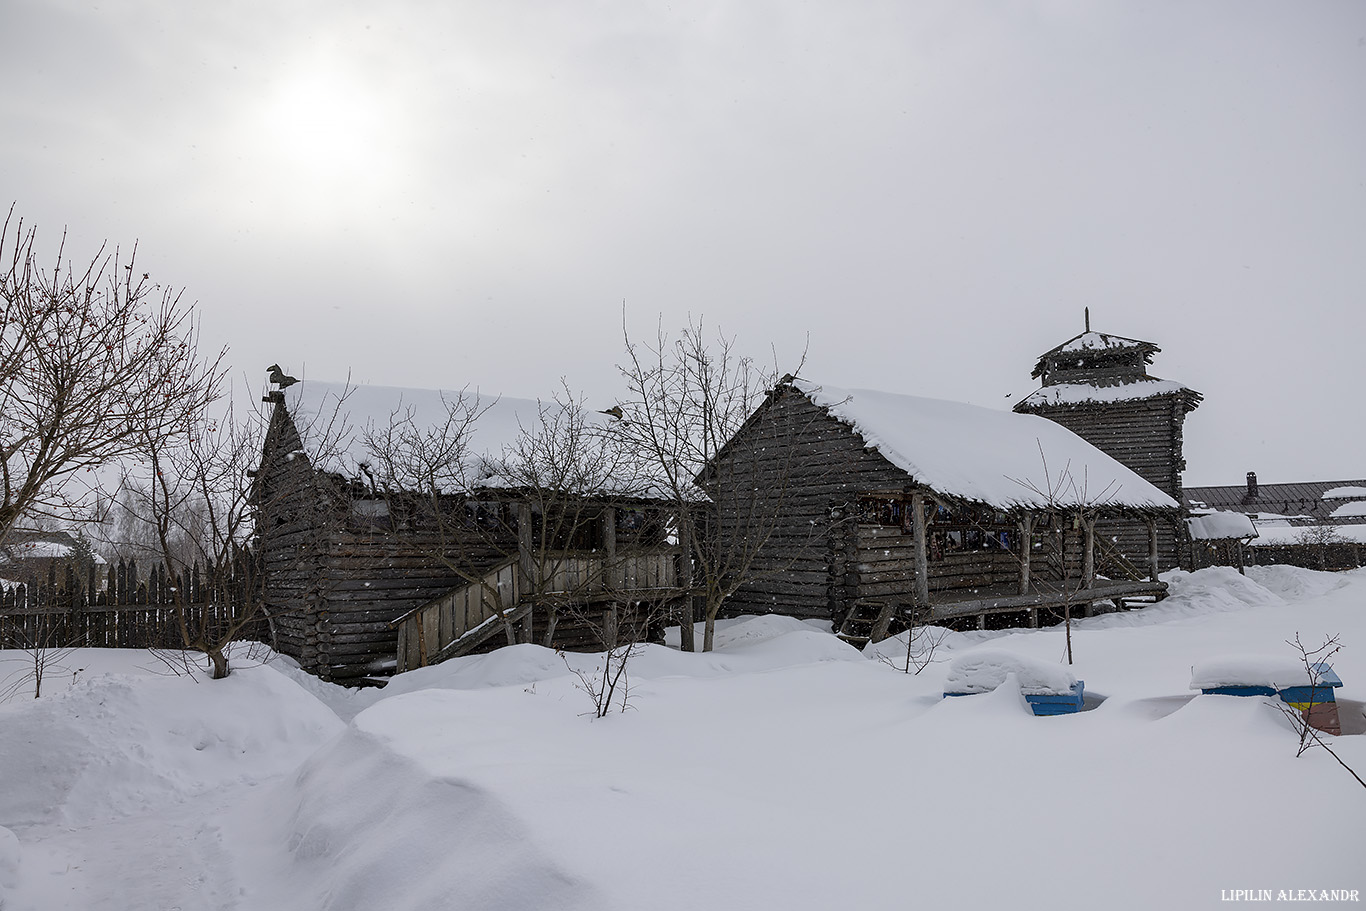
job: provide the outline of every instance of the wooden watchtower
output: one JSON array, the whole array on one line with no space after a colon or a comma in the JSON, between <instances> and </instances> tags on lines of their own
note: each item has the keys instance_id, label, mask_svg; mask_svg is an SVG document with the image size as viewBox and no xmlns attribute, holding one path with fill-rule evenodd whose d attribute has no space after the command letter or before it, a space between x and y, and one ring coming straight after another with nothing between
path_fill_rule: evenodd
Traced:
<instances>
[{"instance_id":1,"label":"wooden watchtower","mask_svg":"<svg viewBox=\"0 0 1366 911\"><path fill-rule=\"evenodd\" d=\"M1197 407L1204 396L1180 383L1151 376L1147 369L1160 348L1151 342L1091 331L1088 310L1085 331L1040 356L1031 376L1041 381L1041 387L1017 404L1014 411L1039 415L1063 425L1127 467L1165 493L1182 503L1183 427L1185 416ZM1110 543L1106 572L1118 573L1146 565L1149 542L1128 528L1099 529L1100 540ZM1158 529L1159 564L1163 570L1179 565L1183 528L1179 520L1167 520Z\"/></svg>"}]
</instances>

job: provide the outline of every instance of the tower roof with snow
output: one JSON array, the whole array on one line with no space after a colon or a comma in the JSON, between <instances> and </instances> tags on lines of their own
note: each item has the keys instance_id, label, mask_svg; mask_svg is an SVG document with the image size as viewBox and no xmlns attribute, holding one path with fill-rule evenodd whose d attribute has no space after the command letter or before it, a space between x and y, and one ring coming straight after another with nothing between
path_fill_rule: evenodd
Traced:
<instances>
[{"instance_id":1,"label":"tower roof with snow","mask_svg":"<svg viewBox=\"0 0 1366 911\"><path fill-rule=\"evenodd\" d=\"M1042 387L1018 403L1015 410L1028 411L1041 406L1075 405L1138 400L1167 395L1178 396L1187 412L1197 407L1203 396L1183 384L1150 376L1147 369L1160 347L1151 342L1089 330L1089 316L1087 330L1041 355L1030 376L1042 381Z\"/></svg>"}]
</instances>

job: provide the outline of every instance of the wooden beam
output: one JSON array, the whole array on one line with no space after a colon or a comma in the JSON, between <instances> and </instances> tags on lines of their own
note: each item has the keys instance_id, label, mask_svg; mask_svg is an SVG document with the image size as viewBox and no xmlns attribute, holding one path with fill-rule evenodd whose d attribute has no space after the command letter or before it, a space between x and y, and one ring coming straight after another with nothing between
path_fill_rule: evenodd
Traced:
<instances>
[{"instance_id":1,"label":"wooden beam","mask_svg":"<svg viewBox=\"0 0 1366 911\"><path fill-rule=\"evenodd\" d=\"M1156 520L1150 517L1147 521L1149 578L1152 581L1158 581L1159 573L1158 538Z\"/></svg>"},{"instance_id":2,"label":"wooden beam","mask_svg":"<svg viewBox=\"0 0 1366 911\"><path fill-rule=\"evenodd\" d=\"M519 571L522 577L521 589L523 593L540 593L540 580L533 579L536 570L534 557L532 527L532 514L530 504L525 502L518 502L516 506L518 541ZM522 632L523 642L532 642L533 616L529 601Z\"/></svg>"},{"instance_id":3,"label":"wooden beam","mask_svg":"<svg viewBox=\"0 0 1366 911\"><path fill-rule=\"evenodd\" d=\"M530 583L534 572L534 558L531 505L523 501L514 505L517 524L519 569L523 576L524 583ZM526 584L524 590L530 589L530 585Z\"/></svg>"},{"instance_id":4,"label":"wooden beam","mask_svg":"<svg viewBox=\"0 0 1366 911\"><path fill-rule=\"evenodd\" d=\"M616 530L616 508L609 506L604 509L602 517L603 527L603 547L605 555L609 563L615 559L617 547Z\"/></svg>"},{"instance_id":5,"label":"wooden beam","mask_svg":"<svg viewBox=\"0 0 1366 911\"><path fill-rule=\"evenodd\" d=\"M888 600L880 609L872 625L869 637L870 641L875 643L887 638L890 622L895 610L895 604Z\"/></svg>"},{"instance_id":6,"label":"wooden beam","mask_svg":"<svg viewBox=\"0 0 1366 911\"><path fill-rule=\"evenodd\" d=\"M1090 589L1094 587L1095 579L1095 533L1096 517L1081 516L1081 521L1083 536L1083 555L1082 580L1084 589Z\"/></svg>"},{"instance_id":7,"label":"wooden beam","mask_svg":"<svg viewBox=\"0 0 1366 911\"><path fill-rule=\"evenodd\" d=\"M1018 528L1020 536L1020 558L1019 595L1029 595L1031 582L1030 577L1030 560L1032 552L1033 513L1025 513L1018 524ZM1035 626L1038 621L1035 617Z\"/></svg>"},{"instance_id":8,"label":"wooden beam","mask_svg":"<svg viewBox=\"0 0 1366 911\"><path fill-rule=\"evenodd\" d=\"M929 598L929 578L926 523L924 494L917 490L911 496L913 542L915 554L915 599L917 607L928 607L930 603Z\"/></svg>"}]
</instances>

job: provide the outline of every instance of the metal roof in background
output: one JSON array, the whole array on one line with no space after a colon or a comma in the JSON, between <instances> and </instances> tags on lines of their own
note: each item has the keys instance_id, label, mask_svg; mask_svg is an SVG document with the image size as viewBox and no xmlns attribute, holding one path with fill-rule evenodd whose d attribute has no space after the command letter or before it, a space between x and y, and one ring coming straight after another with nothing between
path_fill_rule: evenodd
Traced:
<instances>
[{"instance_id":1,"label":"metal roof in background","mask_svg":"<svg viewBox=\"0 0 1366 911\"><path fill-rule=\"evenodd\" d=\"M1249 496L1249 484L1206 487L1183 487L1183 498L1188 506L1234 511L1249 514L1268 514L1311 519L1316 523L1353 524L1366 523L1366 516L1332 518L1331 513L1345 503L1355 500L1366 500L1366 496L1327 500L1323 499L1323 494L1338 487L1352 487L1366 489L1366 480L1331 480L1276 484L1257 484L1255 497Z\"/></svg>"}]
</instances>

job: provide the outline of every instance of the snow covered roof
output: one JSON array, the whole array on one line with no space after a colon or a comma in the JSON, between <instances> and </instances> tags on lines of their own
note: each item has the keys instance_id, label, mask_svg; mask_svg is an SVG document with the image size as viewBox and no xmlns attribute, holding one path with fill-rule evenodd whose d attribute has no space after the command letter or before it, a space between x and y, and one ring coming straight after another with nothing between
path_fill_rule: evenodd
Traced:
<instances>
[{"instance_id":1,"label":"snow covered roof","mask_svg":"<svg viewBox=\"0 0 1366 911\"><path fill-rule=\"evenodd\" d=\"M1177 509L1176 501L1123 465L1062 426L1039 416L988 409L968 404L882 392L823 386L799 379L793 385L815 403L860 434L867 445L918 482L942 494L991 505L1001 509L1091 505L1148 509ZM1049 489L1055 492L1050 505Z\"/></svg>"},{"instance_id":2,"label":"snow covered roof","mask_svg":"<svg viewBox=\"0 0 1366 911\"><path fill-rule=\"evenodd\" d=\"M1258 530L1249 516L1243 513L1224 511L1212 511L1206 514L1194 516L1185 520L1193 540L1226 540L1258 537Z\"/></svg>"},{"instance_id":3,"label":"snow covered roof","mask_svg":"<svg viewBox=\"0 0 1366 911\"><path fill-rule=\"evenodd\" d=\"M484 394L476 390L437 390L303 380L284 389L285 403L303 439L306 454L316 468L352 479L362 478L362 464L376 472L376 455L366 441L367 434L380 434L396 424L417 433L439 433L448 421L460 422L473 415L465 430L463 463L436 480L437 486L445 492L506 487L508 483L503 467L524 432L535 435L543 430L542 413L551 419L564 407L553 401L541 401ZM660 499L662 486L643 476L613 477L594 493L632 499ZM399 477L398 482L407 489L424 486L414 477Z\"/></svg>"},{"instance_id":4,"label":"snow covered roof","mask_svg":"<svg viewBox=\"0 0 1366 911\"><path fill-rule=\"evenodd\" d=\"M365 442L366 431L382 431L395 421L410 422L413 428L422 431L438 429L456 412L469 408L479 415L470 426L467 444L469 463L464 468L472 480L485 473L484 464L502 456L505 448L515 442L523 426L530 430L538 427L540 403L531 400L482 394L475 390L436 390L304 380L284 390L285 403L304 441L305 450L317 468L352 478L361 476L360 465L372 463L374 455Z\"/></svg>"},{"instance_id":5,"label":"snow covered roof","mask_svg":"<svg viewBox=\"0 0 1366 911\"><path fill-rule=\"evenodd\" d=\"M1067 695L1077 682L1076 677L1064 666L1047 662L1000 650L975 649L954 659L949 668L944 685L944 692L957 694L991 692L1004 683L1008 674L1015 674L1019 683L1021 692L1027 695Z\"/></svg>"},{"instance_id":6,"label":"snow covered roof","mask_svg":"<svg viewBox=\"0 0 1366 911\"><path fill-rule=\"evenodd\" d=\"M1143 375L1143 365L1151 363L1154 354L1162 349L1150 342L1092 331L1088 330L1040 355L1032 374L1035 378L1046 376L1060 370L1066 372L1094 362L1124 362L1139 375Z\"/></svg>"},{"instance_id":7,"label":"snow covered roof","mask_svg":"<svg viewBox=\"0 0 1366 911\"><path fill-rule=\"evenodd\" d=\"M67 531L45 531L26 529L12 529L0 550L12 560L40 560L47 559L60 560L70 558L75 551L77 539ZM99 566L108 563L100 554L91 552L92 562Z\"/></svg>"},{"instance_id":8,"label":"snow covered roof","mask_svg":"<svg viewBox=\"0 0 1366 911\"><path fill-rule=\"evenodd\" d=\"M1298 686L1321 685L1332 687L1342 685L1340 680L1327 664L1314 664L1314 678L1303 661L1292 656L1272 655L1235 655L1210 659L1193 666L1190 689L1207 689L1236 686L1264 686L1280 689Z\"/></svg>"},{"instance_id":9,"label":"snow covered roof","mask_svg":"<svg viewBox=\"0 0 1366 911\"><path fill-rule=\"evenodd\" d=\"M1184 487L1183 493L1192 504L1265 516L1272 513L1326 522L1335 504L1330 500L1343 500L1356 496L1352 491L1363 491L1362 496L1366 496L1366 479L1337 479L1288 483L1260 483L1255 486L1255 496L1246 484L1201 487L1189 485Z\"/></svg>"},{"instance_id":10,"label":"snow covered roof","mask_svg":"<svg viewBox=\"0 0 1366 911\"><path fill-rule=\"evenodd\" d=\"M1147 379L1134 382L1105 386L1082 383L1060 383L1040 388L1021 401L1023 406L1044 405L1059 405L1129 401L1193 391L1182 384L1173 381L1157 379Z\"/></svg>"},{"instance_id":11,"label":"snow covered roof","mask_svg":"<svg viewBox=\"0 0 1366 911\"><path fill-rule=\"evenodd\" d=\"M1133 348L1147 348L1154 352L1160 350L1154 343L1092 331L1087 331L1051 350L1049 354L1060 353L1078 353L1103 350L1119 350Z\"/></svg>"},{"instance_id":12,"label":"snow covered roof","mask_svg":"<svg viewBox=\"0 0 1366 911\"><path fill-rule=\"evenodd\" d=\"M1366 501L1358 500L1346 502L1338 506L1331 512L1330 517L1335 519L1350 518L1359 518L1366 517Z\"/></svg>"}]
</instances>

